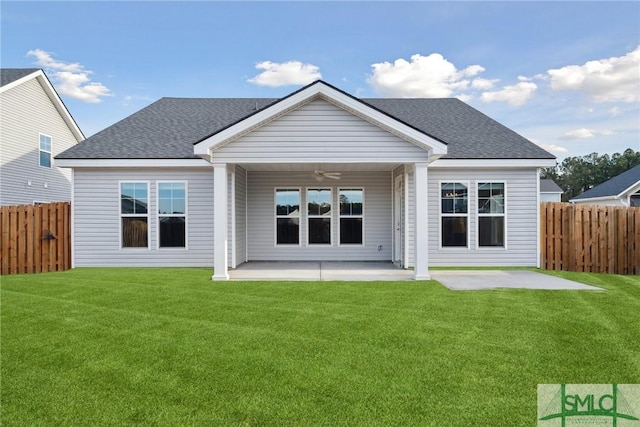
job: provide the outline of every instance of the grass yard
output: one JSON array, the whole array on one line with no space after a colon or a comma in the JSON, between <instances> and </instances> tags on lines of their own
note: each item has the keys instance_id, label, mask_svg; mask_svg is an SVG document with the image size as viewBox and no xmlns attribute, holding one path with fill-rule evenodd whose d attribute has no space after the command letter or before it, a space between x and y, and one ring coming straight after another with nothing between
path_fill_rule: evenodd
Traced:
<instances>
[{"instance_id":1,"label":"grass yard","mask_svg":"<svg viewBox=\"0 0 640 427\"><path fill-rule=\"evenodd\" d=\"M537 383L640 383L640 277L558 273L563 277L607 288L606 292L513 290L451 291L435 282L211 282L209 269L79 269L67 272L3 277L1 283L1 422L5 426L44 425L77 426L100 425L269 425L529 426L536 425Z\"/></svg>"}]
</instances>

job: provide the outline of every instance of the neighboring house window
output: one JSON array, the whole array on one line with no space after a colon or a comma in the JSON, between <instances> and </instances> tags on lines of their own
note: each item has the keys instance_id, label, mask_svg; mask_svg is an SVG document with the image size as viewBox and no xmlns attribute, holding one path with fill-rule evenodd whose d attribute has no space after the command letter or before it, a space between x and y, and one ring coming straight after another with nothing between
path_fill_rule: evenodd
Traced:
<instances>
[{"instance_id":1,"label":"neighboring house window","mask_svg":"<svg viewBox=\"0 0 640 427\"><path fill-rule=\"evenodd\" d=\"M51 137L40 133L39 138L39 165L43 167L52 168L52 160L51 156L52 148L52 141Z\"/></svg>"},{"instance_id":2,"label":"neighboring house window","mask_svg":"<svg viewBox=\"0 0 640 427\"><path fill-rule=\"evenodd\" d=\"M121 232L121 243L123 248L127 248L148 247L148 183L144 182L120 182L120 189Z\"/></svg>"},{"instance_id":3,"label":"neighboring house window","mask_svg":"<svg viewBox=\"0 0 640 427\"><path fill-rule=\"evenodd\" d=\"M332 212L331 208L332 202L332 193L331 189L307 189L308 239L308 244L331 244L331 220Z\"/></svg>"},{"instance_id":4,"label":"neighboring house window","mask_svg":"<svg viewBox=\"0 0 640 427\"><path fill-rule=\"evenodd\" d=\"M299 244L300 228L300 189L276 189L275 199L276 209L276 244Z\"/></svg>"},{"instance_id":5,"label":"neighboring house window","mask_svg":"<svg viewBox=\"0 0 640 427\"><path fill-rule=\"evenodd\" d=\"M480 182L478 185L478 245L481 247L505 247L505 183L484 183Z\"/></svg>"},{"instance_id":6,"label":"neighboring house window","mask_svg":"<svg viewBox=\"0 0 640 427\"><path fill-rule=\"evenodd\" d=\"M186 183L182 182L158 182L158 215L159 247L186 247L186 205Z\"/></svg>"},{"instance_id":7,"label":"neighboring house window","mask_svg":"<svg viewBox=\"0 0 640 427\"><path fill-rule=\"evenodd\" d=\"M441 184L441 243L442 247L467 247L468 225L468 184L457 182L446 182Z\"/></svg>"},{"instance_id":8,"label":"neighboring house window","mask_svg":"<svg viewBox=\"0 0 640 427\"><path fill-rule=\"evenodd\" d=\"M630 206L633 207L640 207L640 193L637 193L630 196Z\"/></svg>"},{"instance_id":9,"label":"neighboring house window","mask_svg":"<svg viewBox=\"0 0 640 427\"><path fill-rule=\"evenodd\" d=\"M363 201L363 189L339 189L339 201L340 205L339 216L340 244L363 244L363 222L364 216Z\"/></svg>"}]
</instances>

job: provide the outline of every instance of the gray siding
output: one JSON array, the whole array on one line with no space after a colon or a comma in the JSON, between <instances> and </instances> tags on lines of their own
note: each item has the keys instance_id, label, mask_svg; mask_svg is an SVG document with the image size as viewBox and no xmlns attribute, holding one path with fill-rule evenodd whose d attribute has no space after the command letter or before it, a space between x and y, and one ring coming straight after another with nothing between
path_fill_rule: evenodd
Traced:
<instances>
[{"instance_id":1,"label":"gray siding","mask_svg":"<svg viewBox=\"0 0 640 427\"><path fill-rule=\"evenodd\" d=\"M301 162L311 161L317 163L353 161L366 162L401 162L426 160L429 155L426 151L394 135L357 117L326 101L315 100L244 136L215 150L213 154L213 160L231 163L246 163L272 161L276 163Z\"/></svg>"},{"instance_id":2,"label":"gray siding","mask_svg":"<svg viewBox=\"0 0 640 427\"><path fill-rule=\"evenodd\" d=\"M318 184L309 172L261 172L249 171L247 179L248 185L247 215L248 225L248 261L284 260L288 261L301 260L338 260L347 261L351 260L370 261L391 260L392 252L392 197L391 172L361 172L355 173L343 172L340 180L326 180ZM275 246L275 219L274 192L276 187L283 188L300 188L304 207L306 188L332 188L333 203L332 232L332 246L307 245L306 210L302 206L301 233L300 245ZM338 246L338 237L337 194L338 188L364 188L365 207L364 226L364 246ZM379 252L378 245L382 246Z\"/></svg>"},{"instance_id":3,"label":"gray siding","mask_svg":"<svg viewBox=\"0 0 640 427\"><path fill-rule=\"evenodd\" d=\"M44 133L52 138L52 157L76 144L76 139L38 81L34 78L8 90L0 94L0 205L31 204L35 201L44 202L69 201L71 197L71 170L53 167L47 168L39 166L39 134Z\"/></svg>"},{"instance_id":4,"label":"gray siding","mask_svg":"<svg viewBox=\"0 0 640 427\"><path fill-rule=\"evenodd\" d=\"M77 168L74 177L74 247L75 267L97 266L213 266L213 172L210 168L181 169L87 169ZM150 236L149 249L120 249L119 223L120 219L119 204L119 181L149 181L149 218ZM188 249L176 248L157 248L157 182L167 180L186 181L188 190L187 197L187 241Z\"/></svg>"},{"instance_id":5,"label":"gray siding","mask_svg":"<svg viewBox=\"0 0 640 427\"><path fill-rule=\"evenodd\" d=\"M537 174L535 169L526 170L508 169L498 170L476 169L450 169L430 168L428 174L429 210L429 266L537 266L537 196L536 192ZM455 182L460 181L468 181L470 185L469 194L469 216L468 223L470 231L468 248L440 248L440 210L439 185L441 181ZM506 248L477 248L477 182L506 182Z\"/></svg>"}]
</instances>

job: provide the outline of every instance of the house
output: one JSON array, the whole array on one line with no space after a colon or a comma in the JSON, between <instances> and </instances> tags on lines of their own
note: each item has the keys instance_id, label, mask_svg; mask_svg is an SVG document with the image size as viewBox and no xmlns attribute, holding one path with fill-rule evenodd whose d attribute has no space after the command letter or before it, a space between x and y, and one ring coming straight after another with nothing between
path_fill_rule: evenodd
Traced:
<instances>
[{"instance_id":1,"label":"house","mask_svg":"<svg viewBox=\"0 0 640 427\"><path fill-rule=\"evenodd\" d=\"M71 170L58 168L54 160L55 156L85 139L83 134L56 92L42 69L23 69L1 68L0 76L0 205L13 205L63 201L71 201Z\"/></svg>"},{"instance_id":2,"label":"house","mask_svg":"<svg viewBox=\"0 0 640 427\"><path fill-rule=\"evenodd\" d=\"M561 202L561 197L564 192L560 186L552 179L540 179L540 202Z\"/></svg>"},{"instance_id":3,"label":"house","mask_svg":"<svg viewBox=\"0 0 640 427\"><path fill-rule=\"evenodd\" d=\"M317 81L280 99L200 99L164 98L100 132L56 157L58 165L73 169L73 262L75 266L214 266L213 280L227 280L228 270L248 261L311 260L393 261L401 267L414 269L414 279L427 279L429 266L538 265L539 169L555 165L555 157L519 135L457 99L358 99L323 81Z\"/></svg>"},{"instance_id":4,"label":"house","mask_svg":"<svg viewBox=\"0 0 640 427\"><path fill-rule=\"evenodd\" d=\"M640 206L640 164L590 189L570 200L571 203L588 204L606 206Z\"/></svg>"}]
</instances>

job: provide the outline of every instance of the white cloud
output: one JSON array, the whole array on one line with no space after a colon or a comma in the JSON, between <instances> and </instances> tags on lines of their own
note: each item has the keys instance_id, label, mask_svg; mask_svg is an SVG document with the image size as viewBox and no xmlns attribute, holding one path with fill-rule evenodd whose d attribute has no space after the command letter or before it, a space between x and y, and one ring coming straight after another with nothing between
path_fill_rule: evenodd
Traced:
<instances>
[{"instance_id":1,"label":"white cloud","mask_svg":"<svg viewBox=\"0 0 640 427\"><path fill-rule=\"evenodd\" d=\"M264 70L263 72L248 80L248 82L261 86L275 87L293 85L305 85L322 78L319 71L319 67L311 64L306 64L299 61L290 61L283 63L276 63L269 61L264 61L256 64L255 68Z\"/></svg>"},{"instance_id":2,"label":"white cloud","mask_svg":"<svg viewBox=\"0 0 640 427\"><path fill-rule=\"evenodd\" d=\"M581 65L570 65L557 69L550 69L548 72L553 90L573 90L582 92L596 102L637 102L640 98L640 75L638 71L640 67L640 45L635 50L623 56L589 61Z\"/></svg>"},{"instance_id":3,"label":"white cloud","mask_svg":"<svg viewBox=\"0 0 640 427\"><path fill-rule=\"evenodd\" d=\"M477 65L472 65L459 71L455 65L436 52L426 56L416 54L411 57L411 63L401 58L396 60L392 63L386 62L371 64L373 72L367 81L381 96L394 97L448 97L458 94L469 87L470 81L466 78L475 76L484 71L484 67Z\"/></svg>"},{"instance_id":4,"label":"white cloud","mask_svg":"<svg viewBox=\"0 0 640 427\"><path fill-rule=\"evenodd\" d=\"M491 102L502 101L507 102L511 105L516 106L522 105L533 96L533 93L537 90L537 86L535 83L527 81L521 81L515 85L505 86L501 90L490 92L483 92L480 99L484 102Z\"/></svg>"},{"instance_id":5,"label":"white cloud","mask_svg":"<svg viewBox=\"0 0 640 427\"><path fill-rule=\"evenodd\" d=\"M108 96L112 96L111 90L99 82L92 82L89 75L94 73L84 68L80 63L69 63L54 60L50 53L40 49L27 51L27 56L32 56L36 58L36 63L43 68L44 68L57 90L60 94L84 101L90 103L97 103L101 102L101 97Z\"/></svg>"},{"instance_id":6,"label":"white cloud","mask_svg":"<svg viewBox=\"0 0 640 427\"><path fill-rule=\"evenodd\" d=\"M568 149L562 146L557 145L553 144L547 144L543 143L538 140L534 139L531 139L532 142L549 152L558 154L567 153Z\"/></svg>"},{"instance_id":7,"label":"white cloud","mask_svg":"<svg viewBox=\"0 0 640 427\"><path fill-rule=\"evenodd\" d=\"M581 139L593 138L599 135L603 135L605 136L612 135L615 133L611 130L607 129L599 131L594 129L586 128L579 128L566 132L562 138L566 140Z\"/></svg>"},{"instance_id":8,"label":"white cloud","mask_svg":"<svg viewBox=\"0 0 640 427\"><path fill-rule=\"evenodd\" d=\"M496 83L500 80L496 79L491 79L477 78L473 80L471 84L472 88L480 90L488 90L494 87L495 83Z\"/></svg>"}]
</instances>

